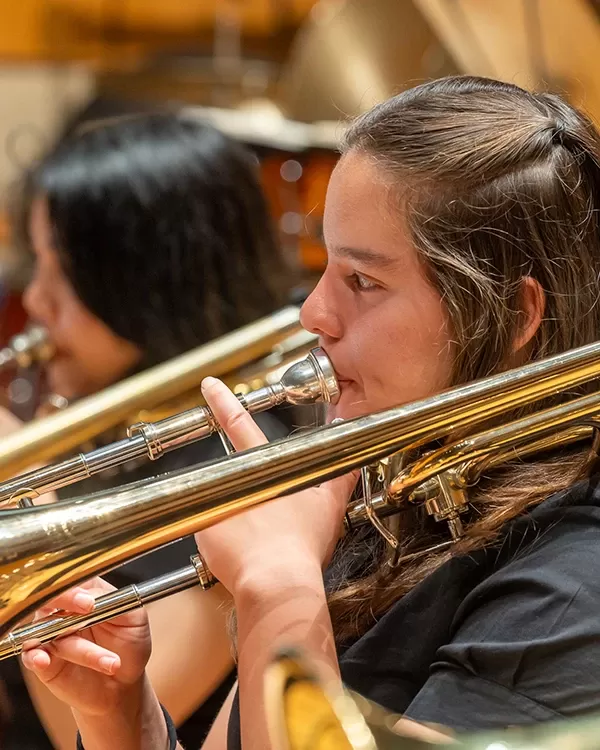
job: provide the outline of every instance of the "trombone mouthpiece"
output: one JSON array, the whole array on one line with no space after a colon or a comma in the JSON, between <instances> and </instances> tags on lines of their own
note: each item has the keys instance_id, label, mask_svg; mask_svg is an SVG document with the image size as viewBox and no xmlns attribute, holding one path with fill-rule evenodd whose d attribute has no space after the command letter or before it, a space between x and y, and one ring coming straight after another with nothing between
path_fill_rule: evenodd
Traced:
<instances>
[{"instance_id":1,"label":"trombone mouthpiece","mask_svg":"<svg viewBox=\"0 0 600 750\"><path fill-rule=\"evenodd\" d=\"M335 404L339 398L340 390L332 364L322 348L313 348L306 359L300 361L288 368L282 377L280 382L285 392L285 400L289 403L297 405L312 404L316 402L322 402Z\"/></svg>"}]
</instances>

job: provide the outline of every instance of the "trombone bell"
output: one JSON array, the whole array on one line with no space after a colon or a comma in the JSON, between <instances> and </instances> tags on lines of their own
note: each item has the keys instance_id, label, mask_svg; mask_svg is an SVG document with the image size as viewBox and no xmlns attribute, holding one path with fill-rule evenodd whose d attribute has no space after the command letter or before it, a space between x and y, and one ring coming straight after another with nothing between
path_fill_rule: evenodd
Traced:
<instances>
[{"instance_id":1,"label":"trombone bell","mask_svg":"<svg viewBox=\"0 0 600 750\"><path fill-rule=\"evenodd\" d=\"M289 750L424 750L448 746L457 750L578 750L597 750L599 746L600 728L600 715L533 724L521 727L500 728L444 737L441 731L431 740L405 736L394 728L401 716L390 712L356 693L345 688L323 685L305 659L294 650L288 649L277 654L267 668L265 675L265 701L268 723L273 747Z\"/></svg>"}]
</instances>

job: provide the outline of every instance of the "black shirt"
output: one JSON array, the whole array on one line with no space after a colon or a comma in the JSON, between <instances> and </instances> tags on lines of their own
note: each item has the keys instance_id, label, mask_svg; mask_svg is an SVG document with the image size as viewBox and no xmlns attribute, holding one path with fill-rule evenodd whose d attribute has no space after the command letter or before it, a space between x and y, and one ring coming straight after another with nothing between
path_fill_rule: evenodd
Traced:
<instances>
[{"instance_id":1,"label":"black shirt","mask_svg":"<svg viewBox=\"0 0 600 750\"><path fill-rule=\"evenodd\" d=\"M60 490L58 494L61 499L80 496L184 468L201 462L213 460L224 455L223 447L218 437L214 436L165 454L155 462L144 461L135 465L125 464L118 471L111 473L105 472ZM36 714L21 673L18 661L12 658L0 662L0 680L4 682L10 705L10 716L2 730L2 750L52 750L53 746ZM188 537L136 559L106 574L104 578L118 588L134 583L139 583L189 564L190 556L197 552L193 537ZM235 680L235 675L233 671L214 692L178 729L178 735L186 747L197 748L201 745L213 721ZM256 415L255 419L271 441L286 436L290 429L283 423L291 421L289 414L278 409L273 412Z\"/></svg>"},{"instance_id":2,"label":"black shirt","mask_svg":"<svg viewBox=\"0 0 600 750\"><path fill-rule=\"evenodd\" d=\"M339 654L341 674L346 685L392 711L418 721L440 723L460 731L528 724L600 710L600 476L552 497L510 524L499 546L446 562L394 605L365 635ZM228 750L241 749L238 700L236 695L229 724Z\"/></svg>"}]
</instances>

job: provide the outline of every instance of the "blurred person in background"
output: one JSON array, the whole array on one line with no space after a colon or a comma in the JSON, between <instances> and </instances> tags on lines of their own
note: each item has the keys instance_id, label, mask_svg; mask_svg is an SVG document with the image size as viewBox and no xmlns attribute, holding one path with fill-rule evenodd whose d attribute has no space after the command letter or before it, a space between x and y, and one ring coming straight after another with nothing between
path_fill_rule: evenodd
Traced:
<instances>
[{"instance_id":1,"label":"blurred person in background","mask_svg":"<svg viewBox=\"0 0 600 750\"><path fill-rule=\"evenodd\" d=\"M177 113L147 113L86 124L71 130L27 176L16 223L17 241L33 253L35 269L22 301L31 319L46 327L57 352L46 369L49 390L71 400L95 393L125 377L170 359L277 310L285 304L290 278L277 245L252 154L213 127ZM150 670L152 683L178 724L181 736L190 747L199 747L233 681L233 660L225 627L229 598L219 586L206 593L196 588L147 606L155 645ZM0 671L11 705L4 750L73 749L75 728L70 709L55 698L30 672L24 679L16 660L0 662ZM124 466L59 491L59 498L81 495L215 458L224 452L217 436L164 455L157 466L152 462ZM190 537L112 571L109 578L116 587L140 582L188 564L196 546ZM285 436L290 417L280 411L257 418L271 439ZM11 415L3 414L4 432L19 426ZM101 442L115 440L115 434L106 434Z\"/></svg>"}]
</instances>

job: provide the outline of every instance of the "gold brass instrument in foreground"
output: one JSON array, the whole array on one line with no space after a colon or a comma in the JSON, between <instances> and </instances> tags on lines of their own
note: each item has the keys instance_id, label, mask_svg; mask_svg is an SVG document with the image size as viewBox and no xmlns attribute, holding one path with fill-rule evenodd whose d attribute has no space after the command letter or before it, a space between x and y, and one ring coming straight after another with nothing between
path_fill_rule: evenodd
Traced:
<instances>
[{"instance_id":1,"label":"gold brass instrument in foreground","mask_svg":"<svg viewBox=\"0 0 600 750\"><path fill-rule=\"evenodd\" d=\"M229 442L207 407L197 407L159 422L139 426L129 438L66 461L59 465L31 473L40 491L47 491L49 477L53 487L62 486L141 455L157 458L160 453L201 439L217 432L221 435L227 452L231 453ZM199 584L208 589L214 582L203 567L199 556L192 556L190 565L147 582L127 587L98 599L93 612L86 616L54 616L18 628L0 643L0 659L19 654L26 644L47 642L57 637L107 619L155 600ZM250 413L256 413L283 403L299 405L336 402L339 396L339 388L332 366L322 350L316 347L304 360L297 362L286 370L279 381L244 394L238 394L239 400ZM21 507L34 507L28 497Z\"/></svg>"},{"instance_id":2,"label":"gold brass instrument in foreground","mask_svg":"<svg viewBox=\"0 0 600 750\"><path fill-rule=\"evenodd\" d=\"M67 486L137 458L158 459L165 453L205 438L219 432L227 450L229 446L207 407L196 406L156 422L142 422L130 426L126 438L30 472L0 484L0 503L19 501L26 497L30 501L35 497ZM337 382L329 361L319 349L314 349L304 361L299 361L284 372L280 380L243 394L238 394L239 399L250 413L258 413L284 403L295 405L312 404L319 400L334 401L338 394ZM303 337L302 342L304 348L307 340ZM269 378L263 373L260 380Z\"/></svg>"},{"instance_id":3,"label":"gold brass instrument in foreground","mask_svg":"<svg viewBox=\"0 0 600 750\"><path fill-rule=\"evenodd\" d=\"M600 746L600 716L590 716L579 719L561 720L526 726L482 731L466 734L448 736L447 744L442 736L433 741L404 736L392 728L401 717L349 690L323 685L306 661L292 650L277 655L267 669L265 677L267 715L273 748L289 750L429 750L446 747L456 750L598 750Z\"/></svg>"},{"instance_id":4,"label":"gold brass instrument in foreground","mask_svg":"<svg viewBox=\"0 0 600 750\"><path fill-rule=\"evenodd\" d=\"M198 394L201 379L209 374L218 377L229 374L270 353L274 347L289 337L300 332L299 309L290 306L162 364L126 379L96 394L82 399L60 412L33 422L0 441L0 479L7 479L35 463L43 462L64 454L108 429L129 420L140 411L173 399L195 388Z\"/></svg>"},{"instance_id":5,"label":"gold brass instrument in foreground","mask_svg":"<svg viewBox=\"0 0 600 750\"><path fill-rule=\"evenodd\" d=\"M4 511L0 528L0 623L4 632L46 600L73 585L167 543L187 535L275 497L310 486L430 442L469 429L521 406L575 387L600 376L600 343L596 343L447 391L429 399L307 432L204 465L132 484L122 489L37 508ZM418 463L419 472L402 483L405 490L415 481L426 482L439 475L441 487L448 472L482 458L483 451L517 457L531 447L573 440L573 430L594 426L600 407L599 394L592 394L540 412L529 418L464 438ZM431 504L431 513L444 521L461 510ZM379 508L400 507L393 494L385 490ZM118 602L102 611L106 620L120 611ZM361 515L373 522L373 507ZM1 646L13 651L10 635ZM506 447L511 440L515 448L510 454Z\"/></svg>"}]
</instances>

